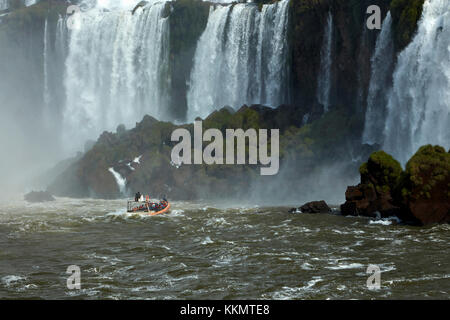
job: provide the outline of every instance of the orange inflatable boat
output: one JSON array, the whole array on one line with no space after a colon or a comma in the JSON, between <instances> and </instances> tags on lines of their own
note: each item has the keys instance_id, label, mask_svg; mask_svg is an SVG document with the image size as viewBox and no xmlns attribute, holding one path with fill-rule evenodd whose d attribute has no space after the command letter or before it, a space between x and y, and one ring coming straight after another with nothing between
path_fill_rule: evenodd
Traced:
<instances>
[{"instance_id":1,"label":"orange inflatable boat","mask_svg":"<svg viewBox=\"0 0 450 320\"><path fill-rule=\"evenodd\" d=\"M151 212L147 213L148 215L153 216L162 214L166 213L170 211L170 203L167 202L167 204L165 208L159 211L154 212L150 211Z\"/></svg>"},{"instance_id":2,"label":"orange inflatable boat","mask_svg":"<svg viewBox=\"0 0 450 320\"><path fill-rule=\"evenodd\" d=\"M163 214L169 212L171 207L170 203L165 199L158 202L153 202L148 198L144 201L135 201L129 200L127 204L127 212L131 213L135 213L148 215L153 216Z\"/></svg>"}]
</instances>

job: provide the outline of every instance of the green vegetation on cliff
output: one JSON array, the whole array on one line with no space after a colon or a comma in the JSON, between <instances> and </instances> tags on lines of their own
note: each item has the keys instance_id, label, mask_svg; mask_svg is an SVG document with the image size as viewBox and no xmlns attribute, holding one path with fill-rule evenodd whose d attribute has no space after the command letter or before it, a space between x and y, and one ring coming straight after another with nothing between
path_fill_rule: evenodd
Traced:
<instances>
[{"instance_id":1,"label":"green vegetation on cliff","mask_svg":"<svg viewBox=\"0 0 450 320\"><path fill-rule=\"evenodd\" d=\"M260 174L258 165L184 165L178 167L171 163L171 150L176 143L171 141L171 134L177 128L185 128L190 131L193 138L193 124L175 125L168 122L162 122L146 115L143 120L130 130L124 130L123 126L118 127L117 133L104 132L91 150L65 172L48 189L55 194L64 196L112 198L119 196L117 184L109 169L112 168L126 178L129 190L150 190L154 194L168 194L171 198L184 199L191 199L205 196L216 197L226 194L230 197L243 194L250 191L252 181ZM280 129L280 148L281 164L289 159L299 164L289 179L294 180L296 176L304 176L324 163L333 163L340 155L339 149L348 145L348 138L351 134L352 126L342 110L337 109L322 117L312 118L310 124L303 126L301 120L307 110L291 106L281 106L276 109L257 105L242 107L237 111L224 108L214 112L203 121L203 130L218 128L225 137L225 129ZM133 164L131 160L142 155L140 164ZM268 149L270 153L271 147L269 139ZM203 142L204 147L210 143ZM129 168L131 163L135 169Z\"/></svg>"},{"instance_id":2,"label":"green vegetation on cliff","mask_svg":"<svg viewBox=\"0 0 450 320\"><path fill-rule=\"evenodd\" d=\"M55 23L59 15L65 15L68 4L63 1L42 0L42 1L35 5L27 7L17 5L11 8L14 9L7 16L2 18L2 22L0 25L0 29L6 29L10 33L17 33L31 30L33 28L38 28L42 27L46 19Z\"/></svg>"},{"instance_id":3,"label":"green vegetation on cliff","mask_svg":"<svg viewBox=\"0 0 450 320\"><path fill-rule=\"evenodd\" d=\"M391 12L393 19L394 37L396 44L398 50L401 50L408 45L411 41L417 29L417 24L421 17L422 13L423 5L425 0L392 0L390 7Z\"/></svg>"}]
</instances>

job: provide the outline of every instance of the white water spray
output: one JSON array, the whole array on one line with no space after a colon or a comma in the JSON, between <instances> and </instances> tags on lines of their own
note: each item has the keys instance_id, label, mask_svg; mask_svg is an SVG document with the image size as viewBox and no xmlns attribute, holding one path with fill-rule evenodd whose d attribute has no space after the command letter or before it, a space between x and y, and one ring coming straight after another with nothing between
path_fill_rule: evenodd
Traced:
<instances>
[{"instance_id":1,"label":"white water spray","mask_svg":"<svg viewBox=\"0 0 450 320\"><path fill-rule=\"evenodd\" d=\"M126 179L121 176L120 173L116 172L112 167L107 170L114 176L114 177L118 186L119 190L122 195L126 195Z\"/></svg>"},{"instance_id":2,"label":"white water spray","mask_svg":"<svg viewBox=\"0 0 450 320\"><path fill-rule=\"evenodd\" d=\"M422 18L419 23L417 34L410 45L399 55L393 82L393 89L390 95L387 108L388 114L384 132L384 148L403 163L421 146L425 144L438 144L444 146L447 150L450 146L450 2L446 0L427 0L424 4Z\"/></svg>"},{"instance_id":3,"label":"white water spray","mask_svg":"<svg viewBox=\"0 0 450 320\"><path fill-rule=\"evenodd\" d=\"M392 72L394 60L394 49L392 35L392 19L389 11L382 25L382 29L377 39L375 50L371 60L371 78L369 88L365 121L365 125L362 142L369 144L382 143L382 133L386 117L386 108L389 90L392 88Z\"/></svg>"},{"instance_id":4,"label":"white water spray","mask_svg":"<svg viewBox=\"0 0 450 320\"><path fill-rule=\"evenodd\" d=\"M236 109L244 104L255 104L260 103L275 107L288 101L288 77L287 56L288 52L287 37L289 0L285 0L272 4L263 6L260 13L257 6L252 4L237 4L233 6L219 6L211 9L206 29L199 40L197 47L187 96L188 106L188 120L193 120L196 116L205 117L216 109L229 105Z\"/></svg>"}]
</instances>

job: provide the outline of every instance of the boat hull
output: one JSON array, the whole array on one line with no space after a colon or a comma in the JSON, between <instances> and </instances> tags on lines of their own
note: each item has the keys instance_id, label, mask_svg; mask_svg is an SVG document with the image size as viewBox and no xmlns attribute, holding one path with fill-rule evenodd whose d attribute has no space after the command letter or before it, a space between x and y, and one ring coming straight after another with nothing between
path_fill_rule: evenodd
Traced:
<instances>
[{"instance_id":1,"label":"boat hull","mask_svg":"<svg viewBox=\"0 0 450 320\"><path fill-rule=\"evenodd\" d=\"M170 208L171 206L169 202L166 207L166 208L163 209L163 210L155 212L152 212L142 213L150 216L154 216L166 213L170 211Z\"/></svg>"},{"instance_id":2,"label":"boat hull","mask_svg":"<svg viewBox=\"0 0 450 320\"><path fill-rule=\"evenodd\" d=\"M167 202L167 204L165 208L158 211L149 210L147 204L141 204L140 207L132 207L137 203L132 201L128 201L128 205L127 212L130 213L145 215L154 216L162 214L169 212L171 207L170 203Z\"/></svg>"}]
</instances>

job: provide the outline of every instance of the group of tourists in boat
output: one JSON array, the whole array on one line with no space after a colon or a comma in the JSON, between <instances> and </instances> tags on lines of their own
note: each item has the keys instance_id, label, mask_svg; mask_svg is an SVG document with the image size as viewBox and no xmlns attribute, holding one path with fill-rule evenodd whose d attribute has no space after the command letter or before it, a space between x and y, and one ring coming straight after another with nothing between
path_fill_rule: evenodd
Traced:
<instances>
[{"instance_id":1,"label":"group of tourists in boat","mask_svg":"<svg viewBox=\"0 0 450 320\"><path fill-rule=\"evenodd\" d=\"M161 214L166 212L170 209L170 205L165 196L160 200L155 201L151 199L149 195L144 196L139 191L135 195L134 201L129 200L127 206L127 212L134 213L143 213L151 215L156 215Z\"/></svg>"}]
</instances>

